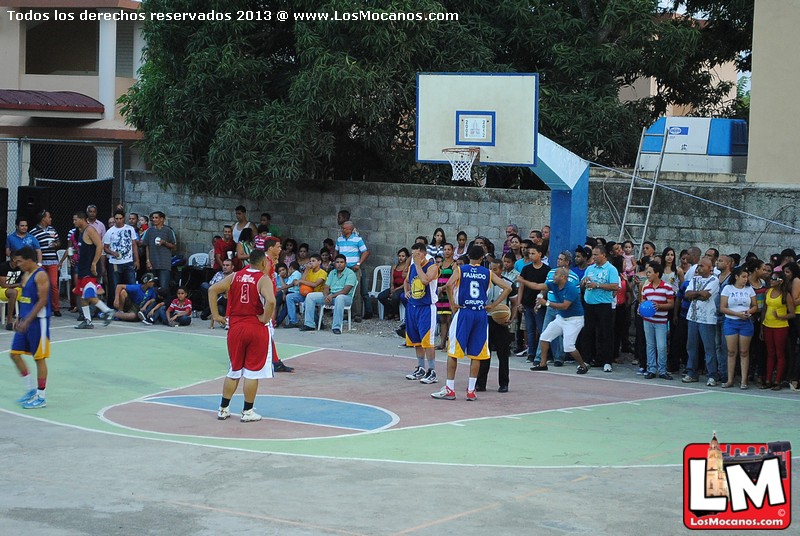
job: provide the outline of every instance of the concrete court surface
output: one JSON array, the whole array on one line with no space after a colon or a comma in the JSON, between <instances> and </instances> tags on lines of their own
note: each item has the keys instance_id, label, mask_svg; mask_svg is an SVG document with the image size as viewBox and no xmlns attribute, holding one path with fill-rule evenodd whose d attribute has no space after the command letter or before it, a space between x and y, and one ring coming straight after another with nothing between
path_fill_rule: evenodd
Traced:
<instances>
[{"instance_id":1,"label":"concrete court surface","mask_svg":"<svg viewBox=\"0 0 800 536\"><path fill-rule=\"evenodd\" d=\"M89 332L75 331L68 315L53 322L48 408L26 412L13 405L22 385L9 360L0 360L0 464L0 534L73 535L349 534L354 535L436 534L688 534L682 523L682 449L686 443L707 441L715 429L723 442L790 440L797 449L800 399L795 392L730 392L701 386L645 382L628 366L617 367L612 375L592 370L587 377L576 377L570 367L532 374L520 358L512 358L511 393L496 394L496 370L490 372L489 391L469 405L463 400L466 366L459 367L456 402L434 401L428 394L443 385L425 386L402 378L416 364L412 350L396 348L401 339L368 335L379 323L354 324L354 331L340 335L277 330L281 356L298 369L295 375L280 374L262 387L263 404L278 394L287 398L356 401L359 396L399 417L389 428L366 432L348 429L331 437L330 431L287 437L289 426L306 429L307 423L217 421L211 411L195 410L191 418L179 419L182 435L159 431L175 409L164 405L164 418L152 414L150 430L135 429L113 415L118 408L129 409L155 395L202 392L216 398L225 369L224 332L196 319L190 328L174 329L116 322ZM224 439L204 436L199 426L226 426L236 437ZM798 493L796 456L792 470L793 490ZM0 334L3 349L9 348L11 333ZM793 496L793 512L796 518L800 501Z\"/></svg>"}]
</instances>

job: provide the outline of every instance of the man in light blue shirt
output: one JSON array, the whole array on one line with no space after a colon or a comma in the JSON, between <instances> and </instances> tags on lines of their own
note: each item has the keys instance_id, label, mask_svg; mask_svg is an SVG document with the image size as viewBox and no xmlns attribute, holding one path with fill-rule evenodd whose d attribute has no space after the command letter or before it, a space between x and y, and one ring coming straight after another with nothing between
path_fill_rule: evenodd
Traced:
<instances>
[{"instance_id":1,"label":"man in light blue shirt","mask_svg":"<svg viewBox=\"0 0 800 536\"><path fill-rule=\"evenodd\" d=\"M336 239L336 248L339 253L345 256L347 268L353 271L360 282L359 296L361 299L355 299L353 306L354 321L361 322L362 318L362 301L363 299L363 317L368 319L372 317L373 313L371 304L367 290L365 271L362 268L370 253L364 241L356 231L352 221L346 221L341 224L342 234Z\"/></svg>"},{"instance_id":2,"label":"man in light blue shirt","mask_svg":"<svg viewBox=\"0 0 800 536\"><path fill-rule=\"evenodd\" d=\"M304 317L304 325L299 328L300 331L311 331L315 329L314 323L316 307L321 304L334 305L332 328L334 334L341 334L344 312L344 307L352 305L354 290L358 281L355 272L346 266L346 257L342 254L338 254L334 262L335 269L328 274L323 292L313 292L306 295Z\"/></svg>"},{"instance_id":3,"label":"man in light blue shirt","mask_svg":"<svg viewBox=\"0 0 800 536\"><path fill-rule=\"evenodd\" d=\"M619 287L619 274L616 268L608 261L605 249L598 246L593 249L593 256L594 264L587 267L585 274L581 281L581 286L585 291L584 297L585 305L585 333L586 357L588 362L595 367L603 366L604 372L612 372L614 315L612 304L615 300L617 291Z\"/></svg>"}]
</instances>

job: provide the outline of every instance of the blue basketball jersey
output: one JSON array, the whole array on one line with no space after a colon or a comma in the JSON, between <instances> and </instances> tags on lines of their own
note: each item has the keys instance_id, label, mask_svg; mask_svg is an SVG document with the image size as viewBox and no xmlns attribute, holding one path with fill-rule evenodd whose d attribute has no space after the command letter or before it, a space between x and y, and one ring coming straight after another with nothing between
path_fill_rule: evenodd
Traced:
<instances>
[{"instance_id":1,"label":"blue basketball jersey","mask_svg":"<svg viewBox=\"0 0 800 536\"><path fill-rule=\"evenodd\" d=\"M461 266L456 288L456 299L458 304L462 307L475 310L484 309L488 299L488 292L492 285L491 278L491 271L483 266L470 264L470 265Z\"/></svg>"},{"instance_id":2,"label":"blue basketball jersey","mask_svg":"<svg viewBox=\"0 0 800 536\"><path fill-rule=\"evenodd\" d=\"M19 318L26 318L38 302L39 299L37 286L35 280L36 275L40 272L44 273L43 268L38 268L28 279L17 299L19 306ZM50 301L48 292L45 306L38 312L37 318L43 318L50 317Z\"/></svg>"},{"instance_id":3,"label":"blue basketball jersey","mask_svg":"<svg viewBox=\"0 0 800 536\"><path fill-rule=\"evenodd\" d=\"M436 293L437 283L437 278L432 279L428 284L423 283L419 278L417 271L416 264L412 263L409 271L408 278L411 290L411 295L409 299L409 303L415 305L429 305L436 302L431 297ZM430 258L423 267L423 271L427 271L429 267L436 263Z\"/></svg>"}]
</instances>

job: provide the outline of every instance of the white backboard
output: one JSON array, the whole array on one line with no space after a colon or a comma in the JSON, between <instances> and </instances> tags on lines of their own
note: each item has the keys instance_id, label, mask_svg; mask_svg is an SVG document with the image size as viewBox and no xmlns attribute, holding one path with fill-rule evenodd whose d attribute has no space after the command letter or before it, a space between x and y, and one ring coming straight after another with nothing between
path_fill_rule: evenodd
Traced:
<instances>
[{"instance_id":1,"label":"white backboard","mask_svg":"<svg viewBox=\"0 0 800 536\"><path fill-rule=\"evenodd\" d=\"M536 165L536 143L538 127L538 75L533 73L417 73L416 157L417 162L448 164L448 160L441 153L442 149L459 146L480 148L480 165L531 166Z\"/></svg>"}]
</instances>

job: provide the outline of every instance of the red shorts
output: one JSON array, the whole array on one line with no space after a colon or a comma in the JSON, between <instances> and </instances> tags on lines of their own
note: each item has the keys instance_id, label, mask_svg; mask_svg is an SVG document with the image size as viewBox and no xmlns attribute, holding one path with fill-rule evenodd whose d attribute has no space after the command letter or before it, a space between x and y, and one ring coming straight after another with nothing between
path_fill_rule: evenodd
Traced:
<instances>
[{"instance_id":1,"label":"red shorts","mask_svg":"<svg viewBox=\"0 0 800 536\"><path fill-rule=\"evenodd\" d=\"M97 278L93 276L87 276L78 278L77 283L72 292L77 295L86 298L95 298L101 289L102 291L102 286L97 283Z\"/></svg>"},{"instance_id":2,"label":"red shorts","mask_svg":"<svg viewBox=\"0 0 800 536\"><path fill-rule=\"evenodd\" d=\"M238 322L231 326L228 332L227 341L229 355L232 372L246 371L257 373L263 370L268 361L271 370L271 354L272 342L268 328L263 323L257 322ZM247 372L243 376L248 377Z\"/></svg>"}]
</instances>

